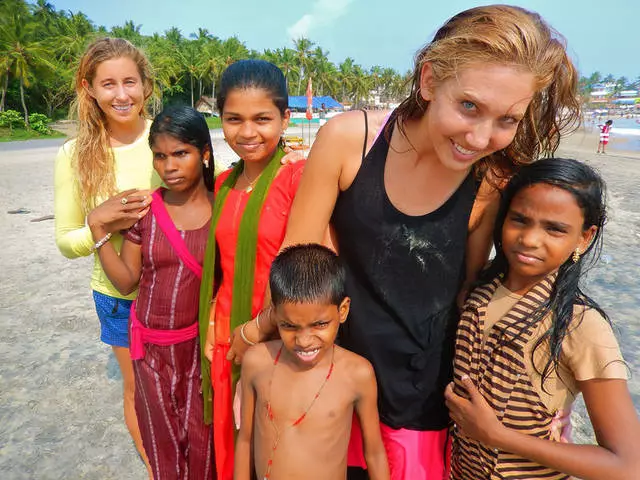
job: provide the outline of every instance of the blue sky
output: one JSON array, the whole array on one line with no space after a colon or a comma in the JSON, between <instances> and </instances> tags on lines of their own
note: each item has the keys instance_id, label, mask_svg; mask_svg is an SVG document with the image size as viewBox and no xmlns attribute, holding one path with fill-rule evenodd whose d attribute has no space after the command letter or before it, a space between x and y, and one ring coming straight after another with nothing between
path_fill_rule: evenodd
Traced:
<instances>
[{"instance_id":1,"label":"blue sky","mask_svg":"<svg viewBox=\"0 0 640 480\"><path fill-rule=\"evenodd\" d=\"M329 52L329 59L338 64L348 56L367 68L374 65L389 66L401 72L411 68L414 53L431 38L439 26L457 12L484 3L462 0L229 0L182 0L169 2L164 0L111 0L107 1L49 0L56 8L83 12L95 23L109 28L131 20L140 25L143 34L160 33L175 25L186 37L201 26L222 39L236 34L248 47L259 51L292 45L292 39L303 34ZM512 3L538 12L567 39L570 53L581 73L587 75L596 70L633 79L640 76L640 0L522 0Z\"/></svg>"}]
</instances>

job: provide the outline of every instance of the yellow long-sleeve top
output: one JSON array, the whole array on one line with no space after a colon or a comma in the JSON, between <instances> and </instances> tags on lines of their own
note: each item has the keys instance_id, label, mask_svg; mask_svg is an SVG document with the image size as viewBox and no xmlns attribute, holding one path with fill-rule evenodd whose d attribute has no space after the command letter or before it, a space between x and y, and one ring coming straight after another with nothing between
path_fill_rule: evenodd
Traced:
<instances>
[{"instance_id":1,"label":"yellow long-sleeve top","mask_svg":"<svg viewBox=\"0 0 640 480\"><path fill-rule=\"evenodd\" d=\"M74 258L90 255L94 241L90 230L86 223L87 212L83 209L79 192L78 180L72 165L72 158L75 145L75 139L64 144L58 152L55 163L54 196L55 231L56 244L63 255L68 258ZM161 185L161 179L153 168L152 153L148 144L148 130L151 122L148 122L146 132L134 143L112 149L115 161L116 188L120 191L136 188L141 189L155 189ZM95 255L91 283L92 289L104 294L118 298L134 299L137 292L124 296L112 285L103 270L97 255ZM115 233L110 240L119 253L122 242L122 235ZM107 198L97 198L94 205L98 205Z\"/></svg>"}]
</instances>

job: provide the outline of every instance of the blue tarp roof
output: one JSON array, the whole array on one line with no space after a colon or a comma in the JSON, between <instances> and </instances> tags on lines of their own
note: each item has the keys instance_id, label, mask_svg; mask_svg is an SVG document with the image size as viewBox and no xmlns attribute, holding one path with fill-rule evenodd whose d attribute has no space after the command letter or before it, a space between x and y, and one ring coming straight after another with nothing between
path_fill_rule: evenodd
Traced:
<instances>
[{"instance_id":1,"label":"blue tarp roof","mask_svg":"<svg viewBox=\"0 0 640 480\"><path fill-rule=\"evenodd\" d=\"M312 99L312 105L314 109L320 109L324 102L326 109L338 108L342 109L344 107L330 96L314 96ZM307 109L307 96L289 96L289 108Z\"/></svg>"},{"instance_id":2,"label":"blue tarp roof","mask_svg":"<svg viewBox=\"0 0 640 480\"><path fill-rule=\"evenodd\" d=\"M634 98L630 98L628 99L619 99L613 100L613 102L611 103L618 104L628 105L632 105L635 103L635 99Z\"/></svg>"}]
</instances>

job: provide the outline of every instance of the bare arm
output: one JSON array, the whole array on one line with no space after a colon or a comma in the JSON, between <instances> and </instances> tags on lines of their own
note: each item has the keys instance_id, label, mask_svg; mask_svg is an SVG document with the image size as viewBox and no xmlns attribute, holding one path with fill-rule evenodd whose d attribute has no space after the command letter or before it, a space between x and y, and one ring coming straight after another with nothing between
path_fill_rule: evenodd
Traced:
<instances>
[{"instance_id":1,"label":"bare arm","mask_svg":"<svg viewBox=\"0 0 640 480\"><path fill-rule=\"evenodd\" d=\"M135 290L140 280L142 265L142 259L141 246L124 238L120 254L119 256L111 242L106 242L97 252L104 271L111 282L121 294L127 295ZM107 233L104 228L92 227L91 230L95 239L103 238Z\"/></svg>"},{"instance_id":2,"label":"bare arm","mask_svg":"<svg viewBox=\"0 0 640 480\"><path fill-rule=\"evenodd\" d=\"M300 243L323 243L333 209L339 193L339 185L343 159L345 154L340 145L339 124L336 129L336 122L330 120L319 132L309 155L301 181L292 206L288 222L286 235L282 247Z\"/></svg>"},{"instance_id":3,"label":"bare arm","mask_svg":"<svg viewBox=\"0 0 640 480\"><path fill-rule=\"evenodd\" d=\"M580 445L554 442L523 434L503 426L495 416L493 411L470 380L466 378L463 383L470 397L470 401L455 395L450 384L445 394L452 417L464 434L486 445L513 453L541 464L584 480L626 480L638 477L640 470L640 422L635 411L625 380L617 379L596 379L579 382L596 435L599 445Z\"/></svg>"},{"instance_id":4,"label":"bare arm","mask_svg":"<svg viewBox=\"0 0 640 480\"><path fill-rule=\"evenodd\" d=\"M385 480L390 478L388 462L385 449L381 437L379 417L377 405L377 388L374 371L371 365L367 362L363 361L356 374L357 378L358 398L355 405L356 413L360 422L363 440L364 453L370 480Z\"/></svg>"},{"instance_id":5,"label":"bare arm","mask_svg":"<svg viewBox=\"0 0 640 480\"><path fill-rule=\"evenodd\" d=\"M469 224L469 231L466 245L465 280L458 298L458 304L460 308L466 299L470 288L477 279L479 274L486 265L492 246L494 225L499 207L500 193L483 180L473 207Z\"/></svg>"},{"instance_id":6,"label":"bare arm","mask_svg":"<svg viewBox=\"0 0 640 480\"><path fill-rule=\"evenodd\" d=\"M238 433L236 444L234 464L234 480L249 480L253 477L252 473L255 469L253 464L252 445L254 414L256 402L256 393L254 388L253 379L257 371L259 364L259 352L254 349L248 351L242 366L241 379L242 396L240 429ZM263 345L257 348L265 348Z\"/></svg>"}]
</instances>

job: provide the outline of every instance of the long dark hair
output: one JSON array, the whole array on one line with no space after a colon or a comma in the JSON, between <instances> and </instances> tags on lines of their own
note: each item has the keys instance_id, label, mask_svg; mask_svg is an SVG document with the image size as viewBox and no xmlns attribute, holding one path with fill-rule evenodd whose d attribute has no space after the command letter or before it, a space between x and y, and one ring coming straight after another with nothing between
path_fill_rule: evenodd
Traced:
<instances>
[{"instance_id":1,"label":"long dark hair","mask_svg":"<svg viewBox=\"0 0 640 480\"><path fill-rule=\"evenodd\" d=\"M572 194L584 216L583 231L595 225L597 229L591 242L576 263L570 257L558 270L556 280L549 299L539 306L521 331L543 320L547 315L551 314L551 326L536 342L532 354L548 340L550 355L543 369L537 372L542 376L542 387L553 370L557 373L562 349L562 343L570 328L575 328L579 323L585 310L590 309L596 310L609 322L608 317L598 304L581 289L580 280L584 272L594 266L599 258L602 247L602 230L606 220L606 194L604 181L592 168L576 160L560 158L547 158L522 167L511 179L503 192L493 234L496 255L490 266L480 275L480 282L484 283L492 281L497 275L507 275L509 266L502 245L502 229L511 203L516 194L524 188L537 184L546 184L558 187ZM575 306L581 307L579 316L574 315Z\"/></svg>"},{"instance_id":2,"label":"long dark hair","mask_svg":"<svg viewBox=\"0 0 640 480\"><path fill-rule=\"evenodd\" d=\"M201 113L190 107L184 106L171 106L166 108L156 116L150 128L149 139L149 145L152 147L158 135L165 134L169 135L182 142L192 145L198 149L202 156L208 148L210 154L209 166L206 166L203 162L202 169L203 178L207 190L213 191L214 187L215 164L212 144L208 127L205 118Z\"/></svg>"}]
</instances>

